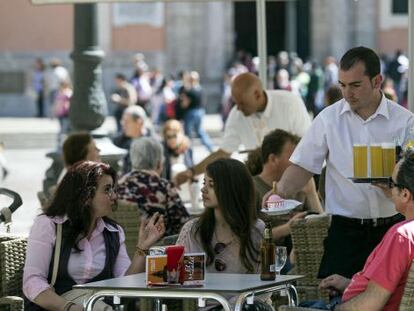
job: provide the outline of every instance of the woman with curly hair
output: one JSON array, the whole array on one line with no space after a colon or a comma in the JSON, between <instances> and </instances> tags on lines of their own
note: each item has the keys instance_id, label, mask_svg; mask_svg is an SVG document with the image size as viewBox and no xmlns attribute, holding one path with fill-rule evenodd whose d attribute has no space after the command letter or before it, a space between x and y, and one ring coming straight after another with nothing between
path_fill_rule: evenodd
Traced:
<instances>
[{"instance_id":1,"label":"woman with curly hair","mask_svg":"<svg viewBox=\"0 0 414 311\"><path fill-rule=\"evenodd\" d=\"M127 254L125 246L125 235L121 227L108 217L117 205L117 196L114 189L116 181L116 172L107 164L88 161L73 164L61 181L51 202L35 220L28 239L27 255L24 269L23 284L23 291L26 297L32 302L27 309L37 309L73 311L82 309L82 304L76 304L65 298L64 294L70 291L73 285L112 278L144 271L145 251L163 235L165 230L163 216L155 215L141 224L137 247L137 251L131 261ZM58 265L54 266L56 249L59 253ZM55 281L52 281L53 271L57 268ZM56 245L61 241L60 253Z\"/></svg>"}]
</instances>

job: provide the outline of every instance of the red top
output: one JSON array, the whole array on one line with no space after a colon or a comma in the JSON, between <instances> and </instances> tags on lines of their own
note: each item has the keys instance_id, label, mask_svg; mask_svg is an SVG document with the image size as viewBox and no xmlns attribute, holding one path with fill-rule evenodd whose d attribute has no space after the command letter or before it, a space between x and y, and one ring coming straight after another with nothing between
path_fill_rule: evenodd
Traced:
<instances>
[{"instance_id":1,"label":"red top","mask_svg":"<svg viewBox=\"0 0 414 311\"><path fill-rule=\"evenodd\" d=\"M414 221L408 220L399 223L390 228L378 246L373 251L368 258L362 271L354 275L349 285L345 291L342 298L344 302L351 299L356 296L365 291L369 281L373 281L378 285L392 293L390 298L383 310L398 310L401 300L411 264L414 258Z\"/></svg>"}]
</instances>

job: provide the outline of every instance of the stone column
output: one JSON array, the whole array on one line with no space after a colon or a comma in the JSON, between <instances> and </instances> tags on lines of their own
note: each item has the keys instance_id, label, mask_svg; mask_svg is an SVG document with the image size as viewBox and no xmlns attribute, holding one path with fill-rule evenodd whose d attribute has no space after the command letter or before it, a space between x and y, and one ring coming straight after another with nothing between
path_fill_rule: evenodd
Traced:
<instances>
[{"instance_id":1,"label":"stone column","mask_svg":"<svg viewBox=\"0 0 414 311\"><path fill-rule=\"evenodd\" d=\"M97 4L75 4L74 31L74 50L71 56L74 63L74 91L71 101L69 117L71 125L71 131L89 131L95 139L97 146L100 150L102 161L108 163L116 169L119 168L117 164L120 158L125 155L126 151L115 146L107 136L107 134L98 129L103 123L107 114L107 103L102 86L102 74L101 63L104 57L104 52L99 48L98 43L99 37ZM51 166L46 172L46 176L43 182L43 190L47 196L48 191L51 186L56 184L59 176L63 168L60 145L57 151L49 153L46 155L54 160Z\"/></svg>"},{"instance_id":2,"label":"stone column","mask_svg":"<svg viewBox=\"0 0 414 311\"><path fill-rule=\"evenodd\" d=\"M341 57L344 52L350 48L351 34L353 25L349 25L351 24L352 17L350 13L350 5L349 1L337 0L315 0L312 2L311 13L312 28L311 53L318 61L322 62L326 56L332 55L338 59Z\"/></svg>"},{"instance_id":3,"label":"stone column","mask_svg":"<svg viewBox=\"0 0 414 311\"><path fill-rule=\"evenodd\" d=\"M297 14L296 12L297 8L297 4L296 0L293 0L285 2L286 10L286 20L285 25L287 31L286 32L286 37L285 42L286 50L289 52L297 52Z\"/></svg>"}]
</instances>

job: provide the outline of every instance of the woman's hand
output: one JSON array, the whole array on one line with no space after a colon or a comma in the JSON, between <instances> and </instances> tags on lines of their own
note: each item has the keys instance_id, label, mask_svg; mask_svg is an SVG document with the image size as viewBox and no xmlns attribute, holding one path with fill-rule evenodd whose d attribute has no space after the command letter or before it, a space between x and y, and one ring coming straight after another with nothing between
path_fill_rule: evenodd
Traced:
<instances>
[{"instance_id":1,"label":"woman's hand","mask_svg":"<svg viewBox=\"0 0 414 311\"><path fill-rule=\"evenodd\" d=\"M301 219L304 219L305 217L308 213L307 211L303 211L305 212L301 212L297 213L290 218L288 222L289 228L291 224Z\"/></svg>"},{"instance_id":2,"label":"woman's hand","mask_svg":"<svg viewBox=\"0 0 414 311\"><path fill-rule=\"evenodd\" d=\"M144 217L141 221L139 232L138 242L137 246L143 250L147 250L165 234L165 229L164 216L156 212L152 217L144 219Z\"/></svg>"}]
</instances>

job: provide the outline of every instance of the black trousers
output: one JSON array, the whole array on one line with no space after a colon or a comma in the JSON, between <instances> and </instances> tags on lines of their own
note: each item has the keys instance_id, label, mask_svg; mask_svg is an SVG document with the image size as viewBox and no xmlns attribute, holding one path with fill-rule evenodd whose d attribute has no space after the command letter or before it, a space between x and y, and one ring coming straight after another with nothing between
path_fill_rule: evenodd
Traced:
<instances>
[{"instance_id":1,"label":"black trousers","mask_svg":"<svg viewBox=\"0 0 414 311\"><path fill-rule=\"evenodd\" d=\"M402 215L398 214L398 217L394 216L390 222L376 226L369 224L362 224L346 220L347 219L339 216L332 216L332 220L331 225L328 231L328 235L324 241L324 253L321 262L318 278L324 278L333 274L338 274L351 279L354 274L362 270L366 260L375 247L379 244L383 237L390 227L405 219Z\"/></svg>"}]
</instances>

